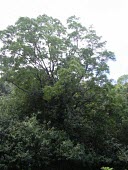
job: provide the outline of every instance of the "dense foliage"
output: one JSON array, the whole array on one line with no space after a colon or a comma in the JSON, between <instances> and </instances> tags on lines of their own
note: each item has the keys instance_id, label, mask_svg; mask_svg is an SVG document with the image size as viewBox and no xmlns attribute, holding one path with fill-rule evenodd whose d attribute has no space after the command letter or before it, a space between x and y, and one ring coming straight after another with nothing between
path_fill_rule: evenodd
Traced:
<instances>
[{"instance_id":1,"label":"dense foliage","mask_svg":"<svg viewBox=\"0 0 128 170\"><path fill-rule=\"evenodd\" d=\"M46 169L50 170L65 169L82 169L94 170L103 169L112 169L106 167L112 167L116 170L121 168L123 170L128 167L128 86L127 75L120 77L117 84L113 85L107 77L109 70L107 62L110 60L115 60L114 54L105 48L106 42L103 42L101 37L97 36L95 30L91 27L87 28L83 26L75 16L73 16L67 19L67 25L65 26L58 20L43 14L35 19L26 17L21 17L13 26L9 26L6 30L0 31L1 48L0 49L0 70L1 68L0 86L0 169L7 170L27 170Z\"/></svg>"}]
</instances>

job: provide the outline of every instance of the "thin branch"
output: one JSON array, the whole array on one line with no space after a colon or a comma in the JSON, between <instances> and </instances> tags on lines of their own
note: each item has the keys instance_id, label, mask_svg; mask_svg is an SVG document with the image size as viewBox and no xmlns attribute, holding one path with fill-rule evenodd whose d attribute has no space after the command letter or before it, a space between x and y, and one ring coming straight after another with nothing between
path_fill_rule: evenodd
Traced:
<instances>
[{"instance_id":1,"label":"thin branch","mask_svg":"<svg viewBox=\"0 0 128 170\"><path fill-rule=\"evenodd\" d=\"M19 89L28 94L29 94L29 91L26 90L19 86L15 83L7 79L5 80L10 83L11 83Z\"/></svg>"}]
</instances>

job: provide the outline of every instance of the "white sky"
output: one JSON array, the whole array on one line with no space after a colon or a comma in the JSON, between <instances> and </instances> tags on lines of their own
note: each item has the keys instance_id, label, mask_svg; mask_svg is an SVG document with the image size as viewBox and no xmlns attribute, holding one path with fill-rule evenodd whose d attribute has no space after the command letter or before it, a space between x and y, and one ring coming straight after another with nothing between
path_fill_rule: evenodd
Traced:
<instances>
[{"instance_id":1,"label":"white sky","mask_svg":"<svg viewBox=\"0 0 128 170\"><path fill-rule=\"evenodd\" d=\"M110 78L116 79L120 76L124 74L128 74L128 47L127 49L128 43L128 0L0 0L0 30L5 28L9 25L15 23L20 16L35 17L39 15L46 14L57 18L61 20L61 21L66 20L69 16L74 15L81 18L82 23L86 26L93 25L98 35L103 36L103 40L107 40L107 48L115 53L117 61L110 64L110 73L111 71Z\"/></svg>"}]
</instances>

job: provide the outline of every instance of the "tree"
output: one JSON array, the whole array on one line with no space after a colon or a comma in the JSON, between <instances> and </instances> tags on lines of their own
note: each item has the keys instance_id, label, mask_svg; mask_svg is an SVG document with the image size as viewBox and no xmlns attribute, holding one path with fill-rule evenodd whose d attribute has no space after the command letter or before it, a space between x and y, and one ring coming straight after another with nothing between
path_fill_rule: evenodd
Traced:
<instances>
[{"instance_id":1,"label":"tree","mask_svg":"<svg viewBox=\"0 0 128 170\"><path fill-rule=\"evenodd\" d=\"M0 110L4 113L2 117L2 130L4 133L2 141L7 141L2 144L2 151L3 155L1 164L5 166L6 162L4 158L11 163L8 168L16 166L17 169L26 168L29 159L31 169L44 167L49 168L55 165L55 168L61 162L63 166L70 169L74 163L81 168L83 166L89 169L112 165L114 160L117 163L119 159L118 155L119 151L118 147L120 144L116 136L118 131L119 126L122 106L120 108L119 103L123 103L123 99L116 95L116 87L112 85L106 76L109 72L109 68L107 64L108 60L115 60L114 54L105 48L106 42L102 42L102 37L97 36L95 31L92 27L86 28L79 21L79 19L74 16L68 18L66 28L59 20L45 15L35 18L21 17L15 24L0 32L0 37L2 44L0 51L1 66L1 82L9 85L10 91L5 95L1 97ZM9 115L16 119L11 124ZM14 151L12 157L10 154L11 149ZM13 146L9 147L10 142L13 141ZM10 122L8 127L6 122ZM22 163L26 167L21 167ZM4 120L5 115L8 117Z\"/></svg>"},{"instance_id":2,"label":"tree","mask_svg":"<svg viewBox=\"0 0 128 170\"><path fill-rule=\"evenodd\" d=\"M118 78L117 83L120 84L124 85L124 84L128 83L128 75L126 74L127 75L123 75Z\"/></svg>"},{"instance_id":3,"label":"tree","mask_svg":"<svg viewBox=\"0 0 128 170\"><path fill-rule=\"evenodd\" d=\"M3 44L0 54L1 58L1 65L2 79L12 84L22 91L27 94L28 102L34 109L29 111L32 112L39 111L43 109L48 100L62 94L67 91L68 96L71 92L71 96L69 98L73 96L78 89L79 83L84 80L91 81L98 84L103 84L107 80L106 75L109 70L107 63L108 59L114 59L113 53L106 50L105 47L105 42L102 42L100 37L97 36L95 31L90 27L88 30L80 24L79 20L74 16L68 18L67 23L67 28L65 28L59 20L54 18L44 15L33 19L21 17L14 26L9 26L7 29L0 32L0 38ZM74 89L72 93L72 91L72 84ZM38 108L42 106L42 109Z\"/></svg>"},{"instance_id":4,"label":"tree","mask_svg":"<svg viewBox=\"0 0 128 170\"><path fill-rule=\"evenodd\" d=\"M84 70L84 74L80 75L80 80L84 78L86 79L91 78L95 78L97 79L105 76L105 72L108 72L109 70L106 62L110 59L114 59L113 53L105 50L105 42L101 42L101 37L98 37L93 29L91 28L88 30L80 24L78 20L75 16L71 17L67 20L68 28L65 28L59 20L44 15L38 17L35 19L25 18L21 17L14 26L10 26L5 30L1 31L0 36L3 46L1 49L1 61L2 77L7 81L12 83L22 90L27 92L29 91L25 84L29 84L29 89L33 87L35 82L38 83L38 88L42 88L46 85L53 85L59 78L58 71L65 68L65 69L70 66L66 64L68 60L72 60L79 64Z\"/></svg>"}]
</instances>

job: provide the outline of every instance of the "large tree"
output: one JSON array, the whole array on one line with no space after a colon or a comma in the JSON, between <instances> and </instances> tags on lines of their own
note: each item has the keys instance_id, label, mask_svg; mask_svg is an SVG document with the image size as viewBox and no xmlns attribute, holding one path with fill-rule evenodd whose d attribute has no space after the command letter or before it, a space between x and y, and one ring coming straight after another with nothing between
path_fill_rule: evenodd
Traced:
<instances>
[{"instance_id":1,"label":"large tree","mask_svg":"<svg viewBox=\"0 0 128 170\"><path fill-rule=\"evenodd\" d=\"M38 88L42 89L47 85L53 85L60 79L60 75L64 72L70 72L69 74L79 79L78 81L91 79L92 78L99 82L102 81L105 76L105 73L108 73L109 69L107 63L108 59L114 59L113 53L106 50L105 47L105 42L101 42L101 37L97 36L95 31L91 27L87 29L79 23L79 20L74 16L68 18L67 23L67 28L63 26L61 22L57 19L44 15L38 17L35 19L25 18L21 18L16 22L14 26L9 26L7 29L0 32L0 38L3 44L0 51L1 61L2 77L4 77L6 81L10 82L15 85L22 90L29 92L30 88L34 87L34 83L38 84ZM26 86L29 84L29 87Z\"/></svg>"},{"instance_id":2,"label":"large tree","mask_svg":"<svg viewBox=\"0 0 128 170\"><path fill-rule=\"evenodd\" d=\"M101 37L97 36L95 31L90 27L88 29L81 25L78 18L74 16L67 19L67 27L64 27L62 23L57 19L45 15L37 17L36 19L31 19L27 17L21 17L13 26L9 26L7 29L0 32L0 37L2 44L0 52L1 64L1 76L3 80L8 82L15 86L22 91L27 94L27 97L32 106L34 112L37 111L37 106L39 110L40 102L43 108L43 102L45 106L46 101L51 100L55 97L64 93L68 95L65 98L66 102L72 98L75 93L78 93L79 86L83 86L87 89L95 84L99 85L103 85L107 78L105 74L109 72L109 68L106 62L110 59L115 59L113 53L106 50L105 46L106 42L101 42ZM64 101L61 102L65 103Z\"/></svg>"},{"instance_id":3,"label":"large tree","mask_svg":"<svg viewBox=\"0 0 128 170\"><path fill-rule=\"evenodd\" d=\"M21 17L15 24L0 32L1 48L0 47L1 88L5 87L1 91L0 105L2 130L2 136L1 141L3 142L1 151L3 155L0 164L1 167L8 168L25 169L29 166L32 169L59 166L58 162L67 168L71 169L73 164L78 168L79 163L91 169L94 167L100 168L103 164L112 165L120 160L120 156L124 160L119 148L120 142L116 137L117 135L121 138L119 131L119 125L123 117L121 113L123 99L116 94L118 88L112 85L108 79L109 67L107 63L110 60L115 60L114 54L105 48L106 42L102 42L102 37L97 36L95 30L91 27L87 28L83 26L75 16L68 18L65 27L59 20L45 15L35 18ZM9 162L8 166L6 167L7 162Z\"/></svg>"}]
</instances>

